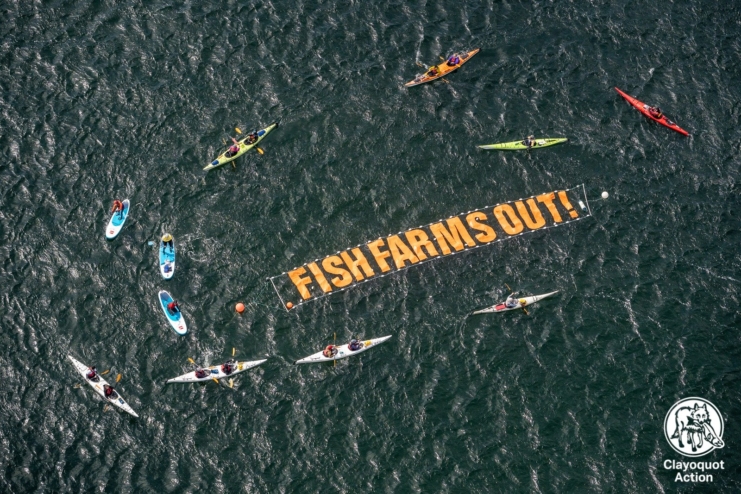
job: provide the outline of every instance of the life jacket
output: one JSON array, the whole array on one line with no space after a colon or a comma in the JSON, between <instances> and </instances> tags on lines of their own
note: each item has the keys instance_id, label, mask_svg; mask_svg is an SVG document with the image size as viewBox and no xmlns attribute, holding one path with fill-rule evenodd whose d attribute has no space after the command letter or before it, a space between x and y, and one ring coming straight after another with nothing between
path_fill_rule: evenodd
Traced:
<instances>
[{"instance_id":1,"label":"life jacket","mask_svg":"<svg viewBox=\"0 0 741 494\"><path fill-rule=\"evenodd\" d=\"M195 373L196 378L200 378L199 379L206 377L208 374L206 370L202 369L198 369Z\"/></svg>"},{"instance_id":2,"label":"life jacket","mask_svg":"<svg viewBox=\"0 0 741 494\"><path fill-rule=\"evenodd\" d=\"M169 311L174 313L175 312L179 309L179 307L176 301L171 301L167 306L167 307Z\"/></svg>"},{"instance_id":3,"label":"life jacket","mask_svg":"<svg viewBox=\"0 0 741 494\"><path fill-rule=\"evenodd\" d=\"M107 398L113 397L115 394L115 390L111 387L109 385L109 387L105 389L104 393Z\"/></svg>"}]
</instances>

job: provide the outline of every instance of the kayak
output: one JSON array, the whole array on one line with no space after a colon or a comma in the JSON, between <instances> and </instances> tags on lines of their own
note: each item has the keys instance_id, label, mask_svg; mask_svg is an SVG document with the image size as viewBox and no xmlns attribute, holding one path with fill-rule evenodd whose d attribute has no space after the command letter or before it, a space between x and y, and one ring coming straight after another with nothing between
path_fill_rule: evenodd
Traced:
<instances>
[{"instance_id":1,"label":"kayak","mask_svg":"<svg viewBox=\"0 0 741 494\"><path fill-rule=\"evenodd\" d=\"M478 148L488 150L526 150L529 148L521 141L515 141L511 142L483 145L477 146ZM566 142L569 140L566 138L539 138L534 140L534 145L529 149L533 149L551 146Z\"/></svg>"},{"instance_id":2,"label":"kayak","mask_svg":"<svg viewBox=\"0 0 741 494\"><path fill-rule=\"evenodd\" d=\"M639 110L642 114L650 119L675 131L685 136L689 136L689 133L685 130L679 127L677 124L670 120L664 115L660 118L654 117L648 110L650 107L644 103L630 96L615 86L616 91L634 107Z\"/></svg>"},{"instance_id":3,"label":"kayak","mask_svg":"<svg viewBox=\"0 0 741 494\"><path fill-rule=\"evenodd\" d=\"M172 241L172 246L165 247L164 242L160 239L159 254L160 273L165 280L173 278L175 267L175 255L176 253L174 245L174 238Z\"/></svg>"},{"instance_id":4,"label":"kayak","mask_svg":"<svg viewBox=\"0 0 741 494\"><path fill-rule=\"evenodd\" d=\"M337 351L333 357L327 357L323 355L323 350L304 358L296 361L295 364L299 364L325 362L333 361L342 359L359 354L387 340L393 336L388 336L366 340L360 343L364 344L360 349L353 351L349 349L349 344L339 345L335 347Z\"/></svg>"},{"instance_id":5,"label":"kayak","mask_svg":"<svg viewBox=\"0 0 741 494\"><path fill-rule=\"evenodd\" d=\"M479 314L497 312L504 312L514 310L518 310L546 298L558 293L558 291L554 291L549 293L527 297L519 298L520 306L510 308L505 306L505 303L500 303L484 309L472 312L471 315Z\"/></svg>"},{"instance_id":6,"label":"kayak","mask_svg":"<svg viewBox=\"0 0 741 494\"><path fill-rule=\"evenodd\" d=\"M245 137L238 141L239 145L239 151L233 155L228 155L228 149L203 169L203 170L208 171L221 166L236 159L255 147L274 129L278 126L277 121L264 129L256 131L257 136L257 140L250 144L247 141L249 137L254 131L247 134Z\"/></svg>"},{"instance_id":7,"label":"kayak","mask_svg":"<svg viewBox=\"0 0 741 494\"><path fill-rule=\"evenodd\" d=\"M128 216L130 209L130 202L127 198L122 202L123 206L123 212L114 212L107 226L106 231L106 238L110 240L115 238L121 230Z\"/></svg>"},{"instance_id":8,"label":"kayak","mask_svg":"<svg viewBox=\"0 0 741 494\"><path fill-rule=\"evenodd\" d=\"M174 315L170 313L166 306L173 301L171 296L167 291L163 290L159 292L159 298L160 304L170 324L175 332L179 335L185 335L187 332L187 327L182 314L179 310Z\"/></svg>"},{"instance_id":9,"label":"kayak","mask_svg":"<svg viewBox=\"0 0 741 494\"><path fill-rule=\"evenodd\" d=\"M452 55L461 58L458 64L451 66L446 62L444 62L431 68L423 74L416 76L415 79L404 84L405 87L410 87L433 81L451 73L459 68L480 51L480 47L469 52L456 54ZM434 68L438 72L434 75L430 75L430 70Z\"/></svg>"},{"instance_id":10,"label":"kayak","mask_svg":"<svg viewBox=\"0 0 741 494\"><path fill-rule=\"evenodd\" d=\"M229 374L225 374L222 369L222 365L216 365L204 368L208 373L205 377L199 378L195 376L195 371L190 372L174 378L167 380L166 383L189 383L209 381L213 379L221 379L226 377L230 377L255 367L265 362L267 359L251 361L241 361L236 363L236 369Z\"/></svg>"},{"instance_id":11,"label":"kayak","mask_svg":"<svg viewBox=\"0 0 741 494\"><path fill-rule=\"evenodd\" d=\"M106 398L104 392L104 385L111 385L99 374L97 375L94 381L87 378L89 367L69 355L67 356L72 362L78 372L82 375L84 380L101 396L108 402L136 417L138 417L138 415L114 389L114 397L110 398Z\"/></svg>"}]
</instances>

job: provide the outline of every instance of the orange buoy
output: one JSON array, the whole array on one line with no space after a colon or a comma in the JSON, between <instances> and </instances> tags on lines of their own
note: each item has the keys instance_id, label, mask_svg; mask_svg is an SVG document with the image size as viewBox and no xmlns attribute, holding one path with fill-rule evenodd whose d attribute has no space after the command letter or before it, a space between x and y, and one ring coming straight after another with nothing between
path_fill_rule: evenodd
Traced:
<instances>
[{"instance_id":1,"label":"orange buoy","mask_svg":"<svg viewBox=\"0 0 741 494\"><path fill-rule=\"evenodd\" d=\"M244 312L245 308L244 304L242 303L237 303L236 306L236 311L241 314L242 313Z\"/></svg>"},{"instance_id":2,"label":"orange buoy","mask_svg":"<svg viewBox=\"0 0 741 494\"><path fill-rule=\"evenodd\" d=\"M293 308L293 303L289 301L286 305L287 309L289 309L289 310Z\"/></svg>"}]
</instances>

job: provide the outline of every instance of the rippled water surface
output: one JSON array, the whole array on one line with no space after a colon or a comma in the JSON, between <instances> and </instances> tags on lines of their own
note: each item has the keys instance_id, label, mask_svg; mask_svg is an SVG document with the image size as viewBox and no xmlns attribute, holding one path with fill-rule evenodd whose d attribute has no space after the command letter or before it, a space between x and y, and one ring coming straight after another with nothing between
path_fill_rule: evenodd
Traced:
<instances>
[{"instance_id":1,"label":"rippled water surface","mask_svg":"<svg viewBox=\"0 0 741 494\"><path fill-rule=\"evenodd\" d=\"M437 1L323 2L6 1L0 9L0 153L1 350L0 492L609 492L740 491L740 344L739 172L741 141L741 10L732 2L471 2ZM585 183L595 217L410 269L285 312L266 278L348 247L463 211ZM662 461L680 458L664 440L663 419L673 403L685 396L703 396L724 413L726 446L706 457L727 465L710 486L677 483ZM246 361L270 356L265 364L234 378L234 389L208 384L164 385L166 379L193 370L188 358L209 365L227 360L233 350ZM67 354L104 370L141 418L108 409L71 367ZM388 335L391 341L337 365L293 366L293 362L334 341ZM280 123L255 151L216 171L202 172L237 126L244 131ZM477 47L483 51L445 81L405 89L402 84L452 52ZM480 152L475 145L515 140L529 134L570 138L570 143L529 153ZM467 316L507 296L507 284L523 294L561 292L524 312ZM614 86L655 105L692 134L687 138L648 121L617 95ZM183 338L170 331L156 299L161 288L178 298L191 331ZM156 241L166 230L174 234L179 256L175 277L165 282L158 273ZM132 212L121 234L111 242L103 237L111 203L129 197ZM233 309L240 300L248 306L241 317Z\"/></svg>"}]
</instances>

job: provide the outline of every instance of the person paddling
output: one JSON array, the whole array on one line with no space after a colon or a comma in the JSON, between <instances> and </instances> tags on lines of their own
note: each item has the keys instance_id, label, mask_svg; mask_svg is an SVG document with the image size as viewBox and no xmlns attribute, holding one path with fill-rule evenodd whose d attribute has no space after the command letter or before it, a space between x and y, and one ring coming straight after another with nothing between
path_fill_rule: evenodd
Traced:
<instances>
[{"instance_id":1,"label":"person paddling","mask_svg":"<svg viewBox=\"0 0 741 494\"><path fill-rule=\"evenodd\" d=\"M124 205L123 204L120 200L116 199L117 200L114 200L111 212L113 213L118 212L119 217L122 217L124 209Z\"/></svg>"},{"instance_id":2,"label":"person paddling","mask_svg":"<svg viewBox=\"0 0 741 494\"><path fill-rule=\"evenodd\" d=\"M348 346L349 350L354 351L356 351L362 348L363 348L363 344L359 341L356 339L352 339Z\"/></svg>"},{"instance_id":3,"label":"person paddling","mask_svg":"<svg viewBox=\"0 0 741 494\"><path fill-rule=\"evenodd\" d=\"M334 357L336 355L337 351L336 347L333 345L329 345L324 349L323 354L325 357L330 358Z\"/></svg>"},{"instance_id":4,"label":"person paddling","mask_svg":"<svg viewBox=\"0 0 741 494\"><path fill-rule=\"evenodd\" d=\"M206 370L202 368L198 368L195 372L195 377L199 379L202 379L208 376L209 374L210 373Z\"/></svg>"},{"instance_id":5,"label":"person paddling","mask_svg":"<svg viewBox=\"0 0 741 494\"><path fill-rule=\"evenodd\" d=\"M522 144L528 148L528 150L535 145L534 135L531 135L526 138L526 139L522 141Z\"/></svg>"},{"instance_id":6,"label":"person paddling","mask_svg":"<svg viewBox=\"0 0 741 494\"><path fill-rule=\"evenodd\" d=\"M174 300L172 300L167 306L168 312L173 316L180 312L180 308L178 302Z\"/></svg>"},{"instance_id":7,"label":"person paddling","mask_svg":"<svg viewBox=\"0 0 741 494\"><path fill-rule=\"evenodd\" d=\"M520 306L519 300L514 296L514 292L508 296L508 297L505 302L505 307L508 308L515 308Z\"/></svg>"},{"instance_id":8,"label":"person paddling","mask_svg":"<svg viewBox=\"0 0 741 494\"><path fill-rule=\"evenodd\" d=\"M663 113L659 107L650 107L649 106L648 111L651 116L656 119L660 119L663 117Z\"/></svg>"},{"instance_id":9,"label":"person paddling","mask_svg":"<svg viewBox=\"0 0 741 494\"><path fill-rule=\"evenodd\" d=\"M162 238L163 245L163 249L167 247L170 247L171 251L174 250L174 246L172 234L166 233Z\"/></svg>"},{"instance_id":10,"label":"person paddling","mask_svg":"<svg viewBox=\"0 0 741 494\"><path fill-rule=\"evenodd\" d=\"M230 360L224 363L221 368L224 373L224 374L229 375L235 370L236 364L236 360L232 359L230 359Z\"/></svg>"},{"instance_id":11,"label":"person paddling","mask_svg":"<svg viewBox=\"0 0 741 494\"><path fill-rule=\"evenodd\" d=\"M447 65L450 66L455 66L459 64L460 62L460 58L459 56L454 54L447 60Z\"/></svg>"},{"instance_id":12,"label":"person paddling","mask_svg":"<svg viewBox=\"0 0 741 494\"><path fill-rule=\"evenodd\" d=\"M97 381L98 377L97 371L95 366L90 366L88 372L86 375L87 379L88 379L92 381Z\"/></svg>"},{"instance_id":13,"label":"person paddling","mask_svg":"<svg viewBox=\"0 0 741 494\"><path fill-rule=\"evenodd\" d=\"M233 137L231 138L234 144L230 147L229 148L227 152L227 157L231 157L235 155L239 152L240 148L239 142L234 138Z\"/></svg>"},{"instance_id":14,"label":"person paddling","mask_svg":"<svg viewBox=\"0 0 741 494\"><path fill-rule=\"evenodd\" d=\"M110 399L115 400L118 396L114 388L107 384L105 384L104 387L104 394L106 398Z\"/></svg>"}]
</instances>

